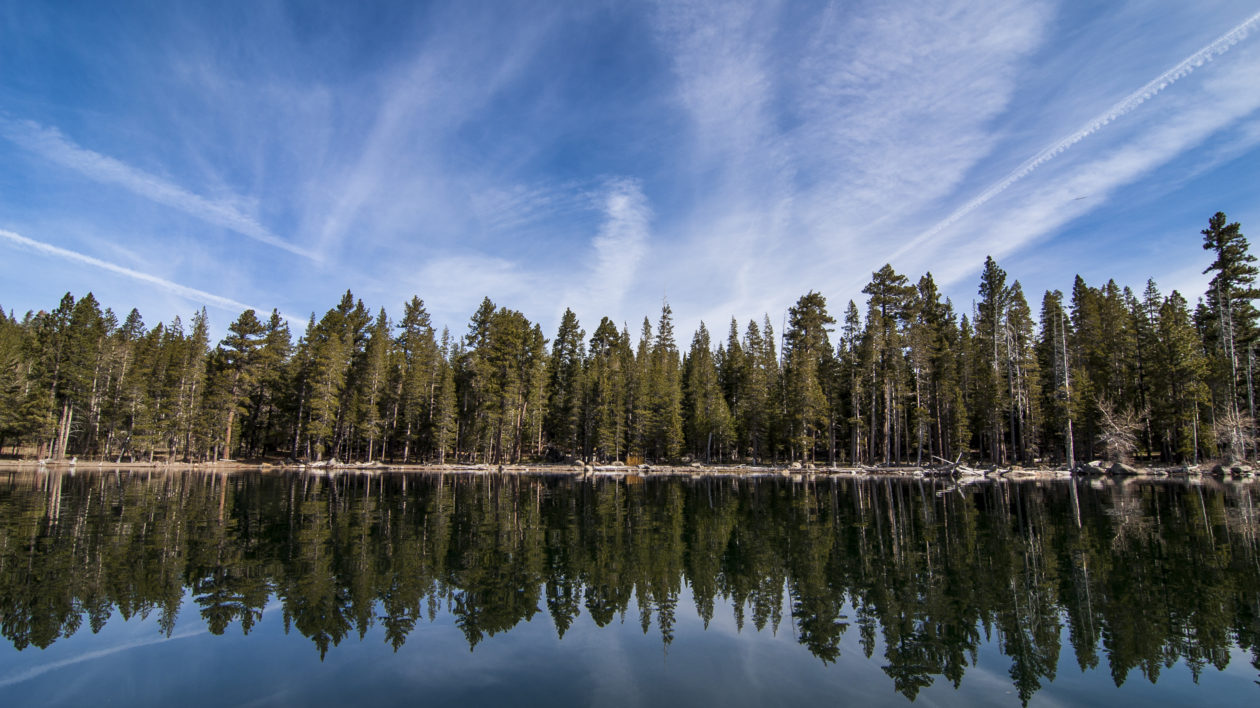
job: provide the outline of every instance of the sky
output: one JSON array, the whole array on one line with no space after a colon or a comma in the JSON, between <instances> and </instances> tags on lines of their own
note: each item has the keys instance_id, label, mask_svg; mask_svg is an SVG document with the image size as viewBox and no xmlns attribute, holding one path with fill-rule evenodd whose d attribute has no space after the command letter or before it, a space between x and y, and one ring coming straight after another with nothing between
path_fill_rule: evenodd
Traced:
<instances>
[{"instance_id":1,"label":"sky","mask_svg":"<svg viewBox=\"0 0 1260 708\"><path fill-rule=\"evenodd\" d=\"M1148 278L1195 301L1207 284L1201 231L1217 210L1260 236L1260 0L841 2L384 2L52 3L0 0L0 306L20 316L89 291L120 314L136 306L150 326L206 308L217 336L246 308L283 313L299 335L311 313L321 316L347 290L397 319L411 296L422 298L437 324L461 335L483 297L526 314L553 336L565 307L573 308L589 336L604 315L633 332L669 302L683 347L700 320L723 336L731 319L769 318L778 330L788 307L809 290L821 292L837 317L885 262L914 281L929 271L960 312L970 312L986 254L1021 282L1035 312L1046 289L1069 290L1076 274L1095 286L1111 278L1140 292Z\"/></svg>"}]
</instances>

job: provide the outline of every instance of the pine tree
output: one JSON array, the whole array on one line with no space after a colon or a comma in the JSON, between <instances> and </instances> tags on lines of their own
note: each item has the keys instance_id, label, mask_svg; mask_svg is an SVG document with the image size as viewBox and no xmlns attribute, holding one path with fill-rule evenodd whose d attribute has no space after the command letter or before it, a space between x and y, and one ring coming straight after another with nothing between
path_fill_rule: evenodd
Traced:
<instances>
[{"instance_id":1,"label":"pine tree","mask_svg":"<svg viewBox=\"0 0 1260 708\"><path fill-rule=\"evenodd\" d=\"M580 328L576 315L571 310L566 308L551 350L549 392L544 426L547 438L565 455L586 454L591 443L581 422L583 391L584 330Z\"/></svg>"},{"instance_id":2,"label":"pine tree","mask_svg":"<svg viewBox=\"0 0 1260 708\"><path fill-rule=\"evenodd\" d=\"M201 406L207 379L207 348L209 340L208 319L204 306L193 318L191 331L185 340L182 350L179 369L180 381L178 400L177 427L185 461L190 461L196 450L196 436L197 413ZM284 361L276 363L279 368L277 375L281 380L285 379ZM285 350L283 358L287 358L289 353Z\"/></svg>"},{"instance_id":3,"label":"pine tree","mask_svg":"<svg viewBox=\"0 0 1260 708\"><path fill-rule=\"evenodd\" d=\"M1007 316L1008 328L1008 367L1007 372L1008 392L1011 408L1009 430L1012 454L1017 454L1021 461L1029 464L1039 452L1041 371L1036 349L1031 311L1018 280L1011 287Z\"/></svg>"},{"instance_id":4,"label":"pine tree","mask_svg":"<svg viewBox=\"0 0 1260 708\"><path fill-rule=\"evenodd\" d=\"M901 461L901 393L905 377L905 365L901 353L913 290L904 276L897 273L887 264L872 275L872 280L862 291L869 295L866 323L867 344L870 349L868 391L871 397L868 409L872 444L871 457L876 455L875 446L878 439L880 457L885 462Z\"/></svg>"},{"instance_id":5,"label":"pine tree","mask_svg":"<svg viewBox=\"0 0 1260 708\"><path fill-rule=\"evenodd\" d=\"M431 445L435 445L434 401L437 394L442 363L430 317L421 299L414 297L405 304L394 345L397 352L397 372L393 377L393 394L391 398L390 420L391 440L402 440L402 462L408 462L416 450L423 451Z\"/></svg>"},{"instance_id":6,"label":"pine tree","mask_svg":"<svg viewBox=\"0 0 1260 708\"><path fill-rule=\"evenodd\" d=\"M1203 354L1203 345L1191 319L1187 302L1176 290L1161 303L1156 322L1156 345L1152 358L1153 417L1157 424L1157 433L1165 454L1184 462L1197 463L1204 436L1201 432L1202 410L1211 403L1207 382L1208 364Z\"/></svg>"},{"instance_id":7,"label":"pine tree","mask_svg":"<svg viewBox=\"0 0 1260 708\"><path fill-rule=\"evenodd\" d=\"M356 394L356 414L363 436L367 438L366 460L372 461L377 451L377 443L384 438L386 420L383 405L388 389L390 334L391 326L385 311L382 307L369 333L362 362L361 384Z\"/></svg>"},{"instance_id":8,"label":"pine tree","mask_svg":"<svg viewBox=\"0 0 1260 708\"><path fill-rule=\"evenodd\" d=\"M683 433L681 399L680 360L673 333L672 311L666 302L662 309L649 359L650 365L648 373L648 402L650 426L648 436L649 448L655 460L676 459L683 444Z\"/></svg>"},{"instance_id":9,"label":"pine tree","mask_svg":"<svg viewBox=\"0 0 1260 708\"><path fill-rule=\"evenodd\" d=\"M650 321L646 316L643 321L635 355L631 386L631 399L629 403L630 435L629 448L632 454L646 456L651 445L651 438L655 423L653 412L651 383L652 377L651 351L653 336Z\"/></svg>"},{"instance_id":10,"label":"pine tree","mask_svg":"<svg viewBox=\"0 0 1260 708\"><path fill-rule=\"evenodd\" d=\"M585 375L586 397L583 414L585 435L590 442L590 454L600 459L619 459L625 450L627 401L630 383L626 364L634 360L629 350L628 334L623 337L611 320L604 317L590 340Z\"/></svg>"},{"instance_id":11,"label":"pine tree","mask_svg":"<svg viewBox=\"0 0 1260 708\"><path fill-rule=\"evenodd\" d=\"M1232 439L1255 439L1254 361L1256 340L1260 333L1260 314L1252 303L1260 294L1254 283L1258 272L1239 223L1228 223L1225 213L1218 212L1209 219L1208 228L1203 230L1203 249L1215 253L1215 260L1202 272L1213 273L1207 293L1207 317L1204 322L1205 336L1215 365L1217 399L1225 402L1225 416ZM1248 445L1236 444L1233 452L1245 455L1256 452Z\"/></svg>"},{"instance_id":12,"label":"pine tree","mask_svg":"<svg viewBox=\"0 0 1260 708\"><path fill-rule=\"evenodd\" d=\"M683 402L686 438L692 455L711 462L715 449L719 452L728 444L732 433L730 415L722 389L708 331L702 321L692 341L691 348L686 358Z\"/></svg>"},{"instance_id":13,"label":"pine tree","mask_svg":"<svg viewBox=\"0 0 1260 708\"><path fill-rule=\"evenodd\" d=\"M445 464L446 453L456 446L456 438L458 431L458 411L454 368L451 362L456 355L454 344L448 330L444 328L442 334L438 360L439 372L433 419L433 435L439 464Z\"/></svg>"},{"instance_id":14,"label":"pine tree","mask_svg":"<svg viewBox=\"0 0 1260 708\"><path fill-rule=\"evenodd\" d=\"M740 340L737 321L733 316L730 323L725 347L720 349L720 354L717 360L719 382L731 417L732 450L737 457L743 456L749 448L748 432L744 414L746 409L745 398L747 394L749 373L748 357Z\"/></svg>"},{"instance_id":15,"label":"pine tree","mask_svg":"<svg viewBox=\"0 0 1260 708\"><path fill-rule=\"evenodd\" d=\"M1041 331L1037 346L1038 367L1043 374L1040 408L1043 412L1044 420L1042 435L1047 449L1062 453L1063 459L1070 465L1074 464L1074 446L1068 432L1072 428L1073 406L1078 405L1070 398L1072 387L1068 343L1073 338L1069 330L1070 325L1063 307L1063 293L1057 290L1046 292L1043 298L1040 316Z\"/></svg>"},{"instance_id":16,"label":"pine tree","mask_svg":"<svg viewBox=\"0 0 1260 708\"><path fill-rule=\"evenodd\" d=\"M997 464L1005 460L1004 420L1012 404L1008 393L1004 374L1009 370L1010 340L1007 312L1012 293L1006 284L1006 273L988 256L982 272L979 290L980 301L975 322L977 356L981 358L986 375L977 379L975 408L984 415L982 441L990 459Z\"/></svg>"},{"instance_id":17,"label":"pine tree","mask_svg":"<svg viewBox=\"0 0 1260 708\"><path fill-rule=\"evenodd\" d=\"M834 359L829 337L830 327L836 321L827 313L825 297L812 291L800 298L789 311L784 348L784 374L792 457L813 462L821 433L834 459L834 444L833 409L828 395L833 389Z\"/></svg>"},{"instance_id":18,"label":"pine tree","mask_svg":"<svg viewBox=\"0 0 1260 708\"><path fill-rule=\"evenodd\" d=\"M229 326L227 335L219 344L219 354L227 377L225 397L223 403L226 410L226 419L223 449L223 455L229 459L232 455L233 428L238 413L246 412L241 405L245 396L255 383L258 372L257 354L265 331L264 325L257 319L254 309L247 309Z\"/></svg>"},{"instance_id":19,"label":"pine tree","mask_svg":"<svg viewBox=\"0 0 1260 708\"><path fill-rule=\"evenodd\" d=\"M864 443L869 433L863 417L864 386L867 382L864 375L866 358L864 348L863 325L856 303L850 300L846 309L838 349L839 369L842 386L845 392L844 422L848 435L848 458L850 463L856 465L862 461Z\"/></svg>"}]
</instances>

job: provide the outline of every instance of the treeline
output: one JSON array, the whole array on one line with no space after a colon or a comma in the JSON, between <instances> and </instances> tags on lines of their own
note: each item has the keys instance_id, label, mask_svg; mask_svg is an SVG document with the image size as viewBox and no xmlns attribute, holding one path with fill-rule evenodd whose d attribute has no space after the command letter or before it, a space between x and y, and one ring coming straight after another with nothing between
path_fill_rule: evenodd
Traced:
<instances>
[{"instance_id":1,"label":"treeline","mask_svg":"<svg viewBox=\"0 0 1260 708\"><path fill-rule=\"evenodd\" d=\"M675 340L672 311L666 303L655 323L645 317L637 338L604 316L589 336L569 309L552 341L523 314L484 300L462 337L435 329L421 299L408 301L398 322L347 294L296 340L278 311L265 318L248 309L212 347L204 309L190 320L147 327L135 309L121 320L89 294L77 300L68 293L53 311L0 316L0 444L44 457L192 460L271 457L408 462L505 462L566 459L862 464L928 462L934 457L1006 463L1142 455L1168 462L1255 455L1256 266L1240 227L1218 212L1202 232L1204 249L1214 253L1209 290L1193 305L1176 290L1165 296L1151 280L1139 294L1112 281L1096 287L1077 277L1069 293L1047 291L1035 316L1020 284L987 258L971 311L958 312L927 273L914 284L885 264L866 286L866 314L851 300L837 319L820 293L806 293L790 310L778 339L768 316L741 325L733 318L724 341L702 322L684 352Z\"/></svg>"}]
</instances>

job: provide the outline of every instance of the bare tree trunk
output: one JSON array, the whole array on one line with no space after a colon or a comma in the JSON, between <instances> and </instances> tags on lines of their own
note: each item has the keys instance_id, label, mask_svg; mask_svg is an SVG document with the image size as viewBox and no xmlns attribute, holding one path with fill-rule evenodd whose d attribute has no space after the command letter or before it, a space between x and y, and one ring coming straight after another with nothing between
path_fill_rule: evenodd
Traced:
<instances>
[{"instance_id":1,"label":"bare tree trunk","mask_svg":"<svg viewBox=\"0 0 1260 708\"><path fill-rule=\"evenodd\" d=\"M225 436L225 441L223 447L223 452L227 459L231 459L232 430L236 411L234 405L228 415Z\"/></svg>"},{"instance_id":2,"label":"bare tree trunk","mask_svg":"<svg viewBox=\"0 0 1260 708\"><path fill-rule=\"evenodd\" d=\"M1062 359L1064 370L1065 399L1066 425L1066 450L1068 470L1074 469L1075 465L1074 439L1072 425L1070 375L1070 368L1066 343L1065 315L1060 309L1060 335L1062 347Z\"/></svg>"}]
</instances>

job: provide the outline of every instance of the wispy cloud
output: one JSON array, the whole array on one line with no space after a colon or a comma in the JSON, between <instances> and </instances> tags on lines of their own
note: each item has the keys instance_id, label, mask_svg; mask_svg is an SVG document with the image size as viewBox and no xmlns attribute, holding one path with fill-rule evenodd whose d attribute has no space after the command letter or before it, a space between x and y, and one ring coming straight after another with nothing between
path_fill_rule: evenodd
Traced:
<instances>
[{"instance_id":1,"label":"wispy cloud","mask_svg":"<svg viewBox=\"0 0 1260 708\"><path fill-rule=\"evenodd\" d=\"M128 42L54 6L34 11L75 31L12 49L37 78L9 85L8 113L0 113L0 154L31 174L0 174L0 207L13 233L48 234L81 253L68 255L14 240L9 272L40 272L42 292L3 294L7 305L35 305L63 279L56 266L73 259L170 293L232 309L243 304L169 282L187 279L248 300L276 299L291 311L321 311L344 288L386 307L421 295L437 320L460 325L484 294L553 328L557 309L573 306L589 330L602 314L632 324L668 297L683 333L702 319L719 330L730 316L774 319L803 291L822 290L838 309L886 259L911 276L929 267L942 283L955 278L958 300L987 249L1012 258L1056 260L1036 243L1113 226L1120 194L1175 194L1181 206L1201 200L1249 224L1243 185L1253 181L1257 117L1247 112L1256 88L1259 14L1249 0L1201 0L1190 7L1153 8L1140 0L1086 8L1056 0L953 0L913 5L876 0L824 2L661 0L654 3L594 3L523 9L440 1L397 13L367 13L335 3L317 11L260 13L242 26L181 8L118 14L122 29L144 29L162 42ZM76 93L60 50L80 37L117 59L108 90ZM1129 247L1140 234L1120 233L1094 260L1160 277L1153 248ZM79 133L53 106L136 128L129 145ZM111 204L90 194L99 185L167 207L136 210L130 197ZM225 231L248 249L221 249L204 236ZM1166 206L1133 205L1136 220L1156 221ZM319 259L257 257L272 246ZM193 216L170 231L168 208ZM1080 255L1064 255L1056 269L1078 267ZM141 160L162 147L160 166ZM85 53L81 69L100 69ZM173 294L156 307L178 308Z\"/></svg>"},{"instance_id":2,"label":"wispy cloud","mask_svg":"<svg viewBox=\"0 0 1260 708\"><path fill-rule=\"evenodd\" d=\"M1013 254L1105 203L1116 190L1135 181L1200 145L1216 133L1260 112L1260 94L1254 90L1256 76L1260 74L1260 46L1238 55L1240 61L1221 66L1197 91L1175 98L1151 126L1124 140L1121 144L1098 151L1014 198L980 223L966 222L966 249L935 243L920 249L916 258L933 262L933 270L945 284L974 273L978 255L988 253L997 258ZM1133 265L1123 259L1106 265L1111 275L1137 283L1156 273L1117 273ZM1235 143L1235 149L1246 150L1260 143L1260 133L1246 132L1246 141ZM1173 283L1184 290L1188 281L1183 279ZM1075 200L1074 195L1090 194L1089 200ZM1192 249L1197 253L1197 239L1191 239Z\"/></svg>"},{"instance_id":3,"label":"wispy cloud","mask_svg":"<svg viewBox=\"0 0 1260 708\"><path fill-rule=\"evenodd\" d=\"M58 130L25 120L13 120L0 117L0 134L17 145L44 158L99 182L119 186L139 196L178 210L208 223L220 226L265 244L308 258L314 258L314 254L279 237L231 204L212 200L189 191L184 188L113 158L82 147L68 139Z\"/></svg>"},{"instance_id":4,"label":"wispy cloud","mask_svg":"<svg viewBox=\"0 0 1260 708\"><path fill-rule=\"evenodd\" d=\"M593 258L591 270L577 304L590 315L601 316L619 311L624 297L636 282L636 272L649 244L652 213L639 182L632 179L621 178L610 181L603 194L601 208L604 220L592 242Z\"/></svg>"},{"instance_id":5,"label":"wispy cloud","mask_svg":"<svg viewBox=\"0 0 1260 708\"><path fill-rule=\"evenodd\" d=\"M1206 63L1223 54L1246 38L1260 22L1260 13L1256 13L1223 35L1184 59L1173 67L1146 83L1070 134L1047 146L1003 178L957 209L923 233L900 247L887 260L891 261L922 246L924 242L934 237L1035 171L1040 167L1115 121L1133 111Z\"/></svg>"},{"instance_id":6,"label":"wispy cloud","mask_svg":"<svg viewBox=\"0 0 1260 708\"><path fill-rule=\"evenodd\" d=\"M1051 16L1041 3L977 2L927 9L883 3L830 4L821 14L774 3L729 13L724 2L671 5L659 13L659 32L678 78L679 100L693 123L693 151L679 157L698 185L685 216L660 224L662 246L653 253L657 280L670 292L683 327L695 324L685 313L692 302L705 304L699 315L711 322L779 310L810 287L838 296L836 284L858 283L875 268L873 252L887 248L898 225L953 189L998 143L991 124L1012 102L1022 63L1041 43Z\"/></svg>"},{"instance_id":7,"label":"wispy cloud","mask_svg":"<svg viewBox=\"0 0 1260 708\"><path fill-rule=\"evenodd\" d=\"M366 127L346 156L343 164L321 192L327 203L315 203L307 216L311 230L317 234L320 253L334 253L349 235L361 229L378 234L414 232L418 215L407 209L398 210L398 202L424 202L429 223L438 221L438 228L468 229L468 216L454 200L465 200L469 166L448 164L451 148L459 142L454 133L481 114L491 100L523 72L551 26L551 13L537 13L530 21L513 27L511 32L496 36L498 41L465 25L468 17L450 17L451 31L425 37L421 50L396 65L383 79L376 94L361 98L368 103Z\"/></svg>"},{"instance_id":8,"label":"wispy cloud","mask_svg":"<svg viewBox=\"0 0 1260 708\"><path fill-rule=\"evenodd\" d=\"M264 310L232 299L183 285L146 273L112 263L90 256L29 238L11 231L0 229L0 237L19 247L58 258L91 266L149 285L199 304L205 304L229 311L240 312L247 309ZM284 315L291 323L303 324L306 320Z\"/></svg>"},{"instance_id":9,"label":"wispy cloud","mask_svg":"<svg viewBox=\"0 0 1260 708\"><path fill-rule=\"evenodd\" d=\"M562 183L491 185L469 196L471 205L481 224L488 231L494 233L516 232L546 225L554 218L597 208L599 198L593 191L589 182L572 180Z\"/></svg>"}]
</instances>

